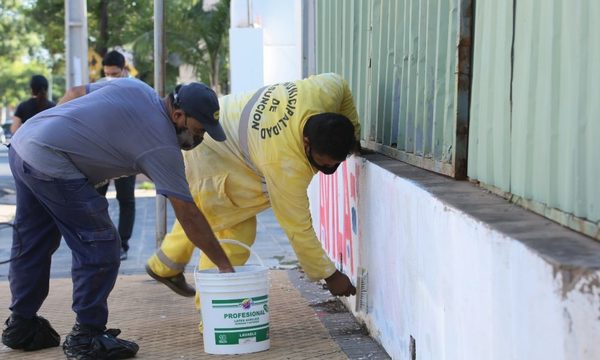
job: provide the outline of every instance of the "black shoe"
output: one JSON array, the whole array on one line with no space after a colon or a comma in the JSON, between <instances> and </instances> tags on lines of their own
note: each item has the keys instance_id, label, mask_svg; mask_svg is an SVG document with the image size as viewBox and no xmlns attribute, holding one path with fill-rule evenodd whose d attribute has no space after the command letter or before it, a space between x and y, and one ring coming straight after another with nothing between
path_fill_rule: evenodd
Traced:
<instances>
[{"instance_id":1,"label":"black shoe","mask_svg":"<svg viewBox=\"0 0 600 360\"><path fill-rule=\"evenodd\" d=\"M26 351L33 351L60 345L60 336L51 326L47 319L36 315L33 319L26 319L14 314L6 320L2 334L2 343L7 346L13 349L22 349Z\"/></svg>"},{"instance_id":2,"label":"black shoe","mask_svg":"<svg viewBox=\"0 0 600 360\"><path fill-rule=\"evenodd\" d=\"M68 360L99 360L126 359L134 357L139 350L139 346L136 343L116 338L120 333L120 329L108 329L103 331L93 328L78 324L74 324L72 332L66 338L63 344L63 350Z\"/></svg>"},{"instance_id":3,"label":"black shoe","mask_svg":"<svg viewBox=\"0 0 600 360\"><path fill-rule=\"evenodd\" d=\"M120 260L127 260L128 255L126 250L121 250L120 253Z\"/></svg>"},{"instance_id":4,"label":"black shoe","mask_svg":"<svg viewBox=\"0 0 600 360\"><path fill-rule=\"evenodd\" d=\"M169 287L173 291L178 294L185 297L191 297L195 296L196 290L186 282L183 272L172 277L162 277L156 274L152 271L147 264L145 268L149 276L162 283Z\"/></svg>"}]
</instances>

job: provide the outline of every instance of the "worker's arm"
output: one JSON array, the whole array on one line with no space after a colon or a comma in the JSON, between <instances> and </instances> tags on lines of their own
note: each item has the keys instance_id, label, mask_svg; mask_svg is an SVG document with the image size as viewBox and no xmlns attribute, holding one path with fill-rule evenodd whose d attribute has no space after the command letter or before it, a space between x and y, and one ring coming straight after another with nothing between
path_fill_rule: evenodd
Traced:
<instances>
[{"instance_id":1,"label":"worker's arm","mask_svg":"<svg viewBox=\"0 0 600 360\"><path fill-rule=\"evenodd\" d=\"M81 86L76 86L69 89L67 91L63 97L62 97L58 103L58 105L60 105L64 103L79 97L86 95L87 91L85 85Z\"/></svg>"},{"instance_id":2,"label":"worker's arm","mask_svg":"<svg viewBox=\"0 0 600 360\"><path fill-rule=\"evenodd\" d=\"M12 119L12 123L10 129L11 132L14 136L15 133L22 124L22 122L21 118L17 116L13 116Z\"/></svg>"},{"instance_id":3,"label":"worker's arm","mask_svg":"<svg viewBox=\"0 0 600 360\"><path fill-rule=\"evenodd\" d=\"M295 170L287 167L284 172L278 165L267 166L263 169L273 210L278 221L288 237L302 267L309 278L313 280L325 279L330 292L334 295L348 296L356 294L356 290L347 276L336 269L334 265L323 248L313 229L308 198L306 192L312 176L309 168Z\"/></svg>"},{"instance_id":4,"label":"worker's arm","mask_svg":"<svg viewBox=\"0 0 600 360\"><path fill-rule=\"evenodd\" d=\"M219 269L222 272L233 272L234 270L230 262L211 229L205 217L197 207L194 202L182 200L171 196L169 198L177 218L188 238L194 245L202 250Z\"/></svg>"}]
</instances>

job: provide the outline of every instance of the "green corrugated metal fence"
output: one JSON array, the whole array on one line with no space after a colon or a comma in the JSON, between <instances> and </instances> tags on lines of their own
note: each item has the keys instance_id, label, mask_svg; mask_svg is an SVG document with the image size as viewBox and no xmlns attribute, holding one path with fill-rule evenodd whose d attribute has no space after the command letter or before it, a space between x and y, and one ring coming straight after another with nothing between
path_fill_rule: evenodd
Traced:
<instances>
[{"instance_id":1,"label":"green corrugated metal fence","mask_svg":"<svg viewBox=\"0 0 600 360\"><path fill-rule=\"evenodd\" d=\"M412 164L458 178L467 177L523 206L595 238L600 239L600 191L597 186L600 175L600 99L600 21L600 1L568 1L524 0L502 1L480 0L472 7L473 0L423 1L419 0L314 0L316 73L333 71L343 75L351 85L363 126L363 141L368 147ZM471 37L471 8L475 9L475 28ZM473 65L472 85L470 79L471 61ZM471 38L476 42L471 54Z\"/></svg>"},{"instance_id":2,"label":"green corrugated metal fence","mask_svg":"<svg viewBox=\"0 0 600 360\"><path fill-rule=\"evenodd\" d=\"M363 126L363 140L368 147L416 165L458 178L466 177L466 154L470 80L471 0L430 1L410 0L315 0L316 30L316 69L318 73L333 71L341 74L350 82Z\"/></svg>"},{"instance_id":3,"label":"green corrugated metal fence","mask_svg":"<svg viewBox=\"0 0 600 360\"><path fill-rule=\"evenodd\" d=\"M600 239L600 191L598 187L600 176L600 62L600 42L597 36L600 32L600 1L574 1L518 0L514 2L477 1L474 55L474 66L469 149L468 176L510 198L517 203L590 236Z\"/></svg>"}]
</instances>

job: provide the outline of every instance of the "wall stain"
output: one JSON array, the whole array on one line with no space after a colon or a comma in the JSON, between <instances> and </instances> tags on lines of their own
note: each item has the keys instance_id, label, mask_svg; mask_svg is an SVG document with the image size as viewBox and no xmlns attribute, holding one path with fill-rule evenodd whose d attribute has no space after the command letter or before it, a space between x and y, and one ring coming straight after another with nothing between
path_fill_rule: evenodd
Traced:
<instances>
[{"instance_id":1,"label":"wall stain","mask_svg":"<svg viewBox=\"0 0 600 360\"><path fill-rule=\"evenodd\" d=\"M573 325L573 321L571 316L567 308L563 308L563 317L567 323L568 325L568 332L571 333L573 332L573 328L572 330Z\"/></svg>"},{"instance_id":2,"label":"wall stain","mask_svg":"<svg viewBox=\"0 0 600 360\"><path fill-rule=\"evenodd\" d=\"M554 266L553 268L553 277L556 278L560 273L561 284L562 282L561 291L562 300L565 300L568 294L575 289L582 279L585 279L577 290L583 294L593 295L597 293L600 294L600 278L598 274L598 269L585 269L580 267L570 266Z\"/></svg>"}]
</instances>

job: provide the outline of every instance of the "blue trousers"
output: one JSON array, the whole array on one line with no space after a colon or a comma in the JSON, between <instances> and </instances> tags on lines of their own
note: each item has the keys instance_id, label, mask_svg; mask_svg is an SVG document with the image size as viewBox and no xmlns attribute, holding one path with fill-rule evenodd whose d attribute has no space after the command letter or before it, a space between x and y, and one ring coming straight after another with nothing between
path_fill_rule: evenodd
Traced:
<instances>
[{"instance_id":1,"label":"blue trousers","mask_svg":"<svg viewBox=\"0 0 600 360\"><path fill-rule=\"evenodd\" d=\"M131 237L135 218L135 193L136 175L124 177L114 180L116 195L119 205L119 214L118 229L121 240L121 246L124 251L129 251L129 246L128 242ZM105 196L109 186L109 182L105 185L96 189L101 195Z\"/></svg>"},{"instance_id":2,"label":"blue trousers","mask_svg":"<svg viewBox=\"0 0 600 360\"><path fill-rule=\"evenodd\" d=\"M9 277L12 300L10 309L13 313L28 318L33 317L39 310L48 294L51 261L52 255L59 246L62 235L72 252L72 263L73 299L72 308L76 314L76 321L80 324L104 329L108 316L107 299L115 284L120 263L119 256L120 238L108 214L108 203L86 179L59 179L50 177L34 169L20 158L13 148L9 148L9 164L15 180L17 203L13 239Z\"/></svg>"}]
</instances>

